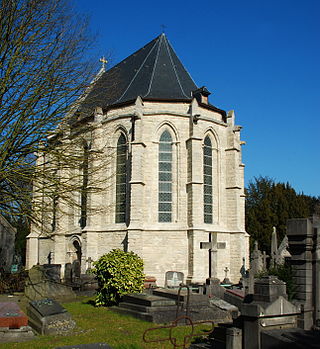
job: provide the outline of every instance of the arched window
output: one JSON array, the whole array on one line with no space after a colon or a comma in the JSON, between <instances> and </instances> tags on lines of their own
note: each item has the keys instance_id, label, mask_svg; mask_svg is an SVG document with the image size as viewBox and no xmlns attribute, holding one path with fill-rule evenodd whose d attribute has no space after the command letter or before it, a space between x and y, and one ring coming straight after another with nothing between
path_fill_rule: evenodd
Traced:
<instances>
[{"instance_id":1,"label":"arched window","mask_svg":"<svg viewBox=\"0 0 320 349\"><path fill-rule=\"evenodd\" d=\"M203 154L203 164L204 184L203 188L204 192L204 223L213 223L213 179L212 172L213 174L212 147L212 143L210 137L206 136L204 141Z\"/></svg>"},{"instance_id":2,"label":"arched window","mask_svg":"<svg viewBox=\"0 0 320 349\"><path fill-rule=\"evenodd\" d=\"M159 222L172 222L172 138L168 130L165 130L161 135L159 143L159 177L158 212L158 218Z\"/></svg>"},{"instance_id":3,"label":"arched window","mask_svg":"<svg viewBox=\"0 0 320 349\"><path fill-rule=\"evenodd\" d=\"M127 150L128 150L126 138L122 133L118 140L117 144L116 167L116 199L115 222L118 223L122 223L126 222L126 211L127 189Z\"/></svg>"}]
</instances>

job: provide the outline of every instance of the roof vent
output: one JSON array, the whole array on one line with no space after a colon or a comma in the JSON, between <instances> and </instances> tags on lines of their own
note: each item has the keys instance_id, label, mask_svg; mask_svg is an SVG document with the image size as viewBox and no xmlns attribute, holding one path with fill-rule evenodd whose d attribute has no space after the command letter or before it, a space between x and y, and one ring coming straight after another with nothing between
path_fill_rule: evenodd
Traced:
<instances>
[{"instance_id":1,"label":"roof vent","mask_svg":"<svg viewBox=\"0 0 320 349\"><path fill-rule=\"evenodd\" d=\"M196 98L199 103L208 104L208 97L211 93L209 92L205 86L203 86L192 92L193 97Z\"/></svg>"}]
</instances>

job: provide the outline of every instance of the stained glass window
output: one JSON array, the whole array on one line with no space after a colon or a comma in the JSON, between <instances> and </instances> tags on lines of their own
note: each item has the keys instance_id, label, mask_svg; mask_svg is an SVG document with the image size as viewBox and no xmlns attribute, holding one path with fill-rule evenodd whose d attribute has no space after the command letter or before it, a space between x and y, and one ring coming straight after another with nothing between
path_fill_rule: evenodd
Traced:
<instances>
[{"instance_id":1,"label":"stained glass window","mask_svg":"<svg viewBox=\"0 0 320 349\"><path fill-rule=\"evenodd\" d=\"M115 222L118 223L124 223L126 220L126 212L127 190L127 153L128 149L126 139L124 135L125 134L121 134L118 140L117 146L116 165L116 199Z\"/></svg>"},{"instance_id":2,"label":"stained glass window","mask_svg":"<svg viewBox=\"0 0 320 349\"><path fill-rule=\"evenodd\" d=\"M212 174L212 144L209 136L206 137L204 141L203 156L203 166L204 184L203 188L204 192L204 223L213 223L213 186L212 179L213 181Z\"/></svg>"},{"instance_id":3,"label":"stained glass window","mask_svg":"<svg viewBox=\"0 0 320 349\"><path fill-rule=\"evenodd\" d=\"M159 147L159 170L158 205L158 218L159 222L172 222L172 138L169 131L165 130L162 134L160 138Z\"/></svg>"}]
</instances>

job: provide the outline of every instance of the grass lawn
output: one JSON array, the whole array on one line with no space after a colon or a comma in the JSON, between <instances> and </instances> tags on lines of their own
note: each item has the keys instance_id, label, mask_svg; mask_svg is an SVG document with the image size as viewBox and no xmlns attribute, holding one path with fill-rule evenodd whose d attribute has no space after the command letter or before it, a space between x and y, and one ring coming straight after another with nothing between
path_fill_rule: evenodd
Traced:
<instances>
[{"instance_id":1,"label":"grass lawn","mask_svg":"<svg viewBox=\"0 0 320 349\"><path fill-rule=\"evenodd\" d=\"M77 325L73 332L66 335L46 336L36 336L34 340L20 343L4 343L0 344L0 349L6 349L17 348L22 349L27 348L38 349L55 348L59 346L94 343L103 342L109 344L112 348L117 349L166 348L170 348L174 347L168 342L158 343L144 343L142 337L145 330L152 327L156 327L157 325L112 312L109 308L105 307L96 308L90 303L88 298L81 301L63 303L63 305L69 312L74 320L76 321ZM189 326L180 326L174 329L173 336L178 339L178 344L182 344L184 335L189 334L191 329ZM169 337L169 329L165 329L154 332L154 339L156 335L163 338ZM206 327L203 326L194 328L196 333L203 334Z\"/></svg>"}]
</instances>

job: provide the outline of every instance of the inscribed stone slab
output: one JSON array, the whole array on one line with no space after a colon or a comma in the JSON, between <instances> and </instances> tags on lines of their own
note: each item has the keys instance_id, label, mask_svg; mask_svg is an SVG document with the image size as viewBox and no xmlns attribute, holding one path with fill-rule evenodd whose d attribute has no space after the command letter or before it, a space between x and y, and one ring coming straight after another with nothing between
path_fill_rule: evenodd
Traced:
<instances>
[{"instance_id":1,"label":"inscribed stone slab","mask_svg":"<svg viewBox=\"0 0 320 349\"><path fill-rule=\"evenodd\" d=\"M30 304L39 312L41 316L45 317L48 316L62 313L66 312L66 309L62 307L59 303L52 299L48 298L36 301L31 301Z\"/></svg>"},{"instance_id":2,"label":"inscribed stone slab","mask_svg":"<svg viewBox=\"0 0 320 349\"><path fill-rule=\"evenodd\" d=\"M0 305L0 327L17 328L28 325L28 317L22 312L16 302L1 302Z\"/></svg>"}]
</instances>

